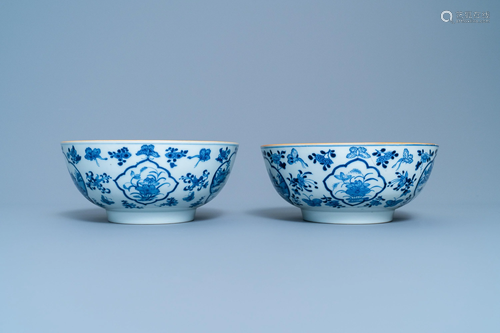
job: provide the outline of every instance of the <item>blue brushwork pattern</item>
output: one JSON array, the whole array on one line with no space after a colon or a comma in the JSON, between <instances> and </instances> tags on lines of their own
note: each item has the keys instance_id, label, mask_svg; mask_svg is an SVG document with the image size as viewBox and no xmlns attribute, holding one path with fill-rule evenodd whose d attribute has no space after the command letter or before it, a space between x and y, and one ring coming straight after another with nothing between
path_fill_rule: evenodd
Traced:
<instances>
[{"instance_id":1,"label":"blue brushwork pattern","mask_svg":"<svg viewBox=\"0 0 500 333\"><path fill-rule=\"evenodd\" d=\"M215 160L221 163L222 163L229 159L231 152L231 151L227 146L224 150L224 148L220 148L219 150L219 154L217 158Z\"/></svg>"},{"instance_id":2,"label":"blue brushwork pattern","mask_svg":"<svg viewBox=\"0 0 500 333\"><path fill-rule=\"evenodd\" d=\"M144 209L144 207L142 206L138 206L134 203L130 203L125 200L122 200L122 203L123 207L127 208L128 209Z\"/></svg>"},{"instance_id":3,"label":"blue brushwork pattern","mask_svg":"<svg viewBox=\"0 0 500 333\"><path fill-rule=\"evenodd\" d=\"M127 147L122 147L124 148L119 149L115 152L113 152L109 151L108 153L110 157L118 160L118 165L121 166L125 163L126 163L127 159L129 159L132 155L129 151Z\"/></svg>"},{"instance_id":4,"label":"blue brushwork pattern","mask_svg":"<svg viewBox=\"0 0 500 333\"><path fill-rule=\"evenodd\" d=\"M346 158L351 159L359 157L362 158L370 158L370 154L367 153L367 149L364 147L352 147L349 149L349 153L346 156Z\"/></svg>"},{"instance_id":5,"label":"blue brushwork pattern","mask_svg":"<svg viewBox=\"0 0 500 333\"><path fill-rule=\"evenodd\" d=\"M108 184L111 177L105 173L101 174L102 175L96 174L95 174L91 171L89 171L86 175L86 181L87 179L86 186L91 190L98 190L102 192L104 194L111 193L110 189L104 187L104 184Z\"/></svg>"},{"instance_id":6,"label":"blue brushwork pattern","mask_svg":"<svg viewBox=\"0 0 500 333\"><path fill-rule=\"evenodd\" d=\"M189 150L181 150L177 148L173 147L169 147L166 151L167 162L168 162L171 168L173 168L177 166L176 162L187 155L188 151Z\"/></svg>"},{"instance_id":7,"label":"blue brushwork pattern","mask_svg":"<svg viewBox=\"0 0 500 333\"><path fill-rule=\"evenodd\" d=\"M303 159L299 157L297 150L294 148L292 148L291 153L287 155L287 160L289 165L292 165L298 162L300 162L303 168L308 167L308 165Z\"/></svg>"},{"instance_id":8,"label":"blue brushwork pattern","mask_svg":"<svg viewBox=\"0 0 500 333\"><path fill-rule=\"evenodd\" d=\"M89 147L85 149L85 159L89 160L90 161L95 161L98 167L99 167L98 159L101 160L107 160L107 158L103 158L100 156L101 152L102 151L98 148L95 148L93 149Z\"/></svg>"},{"instance_id":9,"label":"blue brushwork pattern","mask_svg":"<svg viewBox=\"0 0 500 333\"><path fill-rule=\"evenodd\" d=\"M172 207L177 205L178 204L178 200L174 199L176 198L171 197L166 199L165 202L164 202L157 206L159 207L163 207L167 206Z\"/></svg>"},{"instance_id":10,"label":"blue brushwork pattern","mask_svg":"<svg viewBox=\"0 0 500 333\"><path fill-rule=\"evenodd\" d=\"M107 205L113 205L115 202L112 200L103 195L101 195L101 202Z\"/></svg>"},{"instance_id":11,"label":"blue brushwork pattern","mask_svg":"<svg viewBox=\"0 0 500 333\"><path fill-rule=\"evenodd\" d=\"M81 160L81 156L79 155L78 154L74 146L72 146L72 149L68 148L68 152L66 154L67 159L69 163L76 165Z\"/></svg>"},{"instance_id":12,"label":"blue brushwork pattern","mask_svg":"<svg viewBox=\"0 0 500 333\"><path fill-rule=\"evenodd\" d=\"M209 183L208 178L210 173L206 170L204 170L202 175L198 177L195 175L191 173L187 173L186 175L181 177L181 180L186 184L188 184L184 187L184 191L193 191L195 190L199 191L204 188L207 188Z\"/></svg>"},{"instance_id":13,"label":"blue brushwork pattern","mask_svg":"<svg viewBox=\"0 0 500 333\"><path fill-rule=\"evenodd\" d=\"M168 195L174 191L178 184L178 182L173 178L168 170L160 166L155 162L148 159L140 162L135 165L128 168L114 180L117 186L124 194L127 198L141 204L147 205L165 199Z\"/></svg>"},{"instance_id":14,"label":"blue brushwork pattern","mask_svg":"<svg viewBox=\"0 0 500 333\"><path fill-rule=\"evenodd\" d=\"M408 150L408 149L405 148L403 152L403 157L402 157L391 167L393 168L397 166L397 169L398 171L402 163L411 164L413 161L413 154L410 154Z\"/></svg>"},{"instance_id":15,"label":"blue brushwork pattern","mask_svg":"<svg viewBox=\"0 0 500 333\"><path fill-rule=\"evenodd\" d=\"M145 155L148 159L153 158L158 158L161 156L154 150L155 148L153 144L149 144L151 145L142 145L141 149L135 154L138 156Z\"/></svg>"},{"instance_id":16,"label":"blue brushwork pattern","mask_svg":"<svg viewBox=\"0 0 500 333\"><path fill-rule=\"evenodd\" d=\"M332 159L336 157L335 150L330 150L326 151L322 150L318 153L313 153L307 157L314 162L314 164L318 163L323 166L323 170L325 171L332 166L333 162L334 163Z\"/></svg>"},{"instance_id":17,"label":"blue brushwork pattern","mask_svg":"<svg viewBox=\"0 0 500 333\"><path fill-rule=\"evenodd\" d=\"M427 182L433 167L433 163L437 153L437 146L423 149L397 145L389 146L380 145L372 146L366 146L358 145L343 149L342 158L337 157L337 153L333 147L329 149L299 148L290 147L262 148L262 154L271 183L280 196L293 205L307 209L307 207L323 207L322 210L329 209L350 209L357 207L388 209L397 208L413 200ZM306 163L300 154L305 154L311 163ZM418 156L417 161L413 156Z\"/></svg>"},{"instance_id":18,"label":"blue brushwork pattern","mask_svg":"<svg viewBox=\"0 0 500 333\"><path fill-rule=\"evenodd\" d=\"M198 158L198 160L194 167L195 167L201 162L205 162L209 160L210 160L210 156L211 150L207 148L202 148L199 152L199 154L193 156L189 156L188 159Z\"/></svg>"},{"instance_id":19,"label":"blue brushwork pattern","mask_svg":"<svg viewBox=\"0 0 500 333\"><path fill-rule=\"evenodd\" d=\"M96 206L111 210L133 210L142 209L163 211L171 207L177 210L182 209L196 208L213 199L226 183L235 159L238 147L234 145L207 146L195 145L196 149L188 149L192 143L160 145L154 142L143 144L127 144L113 145L108 143L83 145L81 143L72 145L62 144L62 150L71 179L81 194ZM200 165L206 166L197 172L192 170ZM297 186L306 186L310 184L306 176L306 183ZM212 159L210 154L216 152L217 157Z\"/></svg>"},{"instance_id":20,"label":"blue brushwork pattern","mask_svg":"<svg viewBox=\"0 0 500 333\"><path fill-rule=\"evenodd\" d=\"M225 151L221 148L219 151L219 155L215 160L221 164L213 175L210 185L209 190L210 193L207 198L205 202L206 203L213 199L226 183L228 179L237 151L236 147L234 151L230 156L231 150L226 147Z\"/></svg>"},{"instance_id":21,"label":"blue brushwork pattern","mask_svg":"<svg viewBox=\"0 0 500 333\"><path fill-rule=\"evenodd\" d=\"M377 169L368 165L363 159L354 159L346 164L336 167L329 177L332 180L325 182L325 186L329 190L333 197L351 206L358 205L373 198L386 187L386 182Z\"/></svg>"},{"instance_id":22,"label":"blue brushwork pattern","mask_svg":"<svg viewBox=\"0 0 500 333\"><path fill-rule=\"evenodd\" d=\"M193 190L192 192L188 192L190 193L185 197L181 199L185 201L188 202L189 202L193 200L195 196L195 194Z\"/></svg>"},{"instance_id":23,"label":"blue brushwork pattern","mask_svg":"<svg viewBox=\"0 0 500 333\"><path fill-rule=\"evenodd\" d=\"M377 166L381 166L386 169L390 161L396 159L394 158L399 156L399 155L395 150L391 151L387 151L385 147L380 150L376 150L376 151L372 153L372 155L377 157L376 164Z\"/></svg>"}]
</instances>

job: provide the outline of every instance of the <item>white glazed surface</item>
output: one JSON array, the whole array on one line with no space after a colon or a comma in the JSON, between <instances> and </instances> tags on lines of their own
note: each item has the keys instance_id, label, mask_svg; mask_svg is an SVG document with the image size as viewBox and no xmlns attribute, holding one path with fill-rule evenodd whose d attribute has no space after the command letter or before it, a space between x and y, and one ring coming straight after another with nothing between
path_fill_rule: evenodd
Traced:
<instances>
[{"instance_id":1,"label":"white glazed surface","mask_svg":"<svg viewBox=\"0 0 500 333\"><path fill-rule=\"evenodd\" d=\"M147 224L174 223L194 220L195 209L212 200L220 191L227 181L235 160L238 144L229 142L203 141L92 141L67 141L62 143L62 149L71 178L83 196L96 205L106 209L109 221L118 223Z\"/></svg>"},{"instance_id":2,"label":"white glazed surface","mask_svg":"<svg viewBox=\"0 0 500 333\"><path fill-rule=\"evenodd\" d=\"M266 167L273 185L282 198L294 206L301 208L304 220L316 222L355 224L364 224L388 222L392 220L394 210L410 202L421 192L431 173L437 153L438 146L433 144L415 143L362 143L326 144L297 144L267 145L261 147Z\"/></svg>"}]
</instances>

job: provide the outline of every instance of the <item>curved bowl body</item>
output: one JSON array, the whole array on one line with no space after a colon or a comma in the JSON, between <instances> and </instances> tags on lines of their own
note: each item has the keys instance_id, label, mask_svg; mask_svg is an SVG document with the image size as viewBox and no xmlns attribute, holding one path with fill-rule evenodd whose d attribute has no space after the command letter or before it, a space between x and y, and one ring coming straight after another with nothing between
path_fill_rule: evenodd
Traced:
<instances>
[{"instance_id":1,"label":"curved bowl body","mask_svg":"<svg viewBox=\"0 0 500 333\"><path fill-rule=\"evenodd\" d=\"M74 183L83 196L96 205L106 209L109 221L118 223L147 224L186 222L194 219L195 209L212 200L220 191L227 181L235 160L238 144L229 142L197 141L66 141L61 144L63 153L67 163L68 170Z\"/></svg>"},{"instance_id":2,"label":"curved bowl body","mask_svg":"<svg viewBox=\"0 0 500 333\"><path fill-rule=\"evenodd\" d=\"M433 144L415 143L360 143L326 144L298 144L266 145L261 147L264 160L271 182L281 197L294 206L301 208L304 220L318 222L353 224L384 223L392 221L394 210L410 202L421 192L431 173L439 146Z\"/></svg>"}]
</instances>

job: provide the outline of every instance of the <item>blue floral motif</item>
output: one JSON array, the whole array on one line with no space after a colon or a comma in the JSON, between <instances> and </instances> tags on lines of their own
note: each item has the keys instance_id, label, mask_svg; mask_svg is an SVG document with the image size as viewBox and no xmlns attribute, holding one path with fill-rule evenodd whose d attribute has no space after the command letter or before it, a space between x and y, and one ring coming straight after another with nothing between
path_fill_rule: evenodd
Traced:
<instances>
[{"instance_id":1,"label":"blue floral motif","mask_svg":"<svg viewBox=\"0 0 500 333\"><path fill-rule=\"evenodd\" d=\"M209 201L215 197L215 196L222 188L227 181L229 175L231 170L231 166L234 160L234 156L236 155L237 149L236 147L234 153L228 157L223 157L220 155L221 160L227 160L221 164L214 174L209 188L210 194L208 195L205 203L209 202ZM224 152L224 156L226 152L228 153L231 151L226 148ZM219 151L222 153L222 149Z\"/></svg>"},{"instance_id":2,"label":"blue floral motif","mask_svg":"<svg viewBox=\"0 0 500 333\"><path fill-rule=\"evenodd\" d=\"M300 170L295 179L290 172L288 179L290 187L293 191L289 199L293 202L293 204L301 206L302 204L300 200L304 190L311 193L313 188L318 189L317 182L311 179L308 179L308 176L313 174L310 172L304 172ZM288 186L287 189L288 191Z\"/></svg>"},{"instance_id":3,"label":"blue floral motif","mask_svg":"<svg viewBox=\"0 0 500 333\"><path fill-rule=\"evenodd\" d=\"M164 143L152 142L131 143L119 142L91 142L62 143L62 153L72 180L79 191L91 202L106 209L127 211L140 209L144 211L159 211L175 210L199 207L214 198L227 181L238 149L237 145L208 143L201 145L190 142L176 144L168 142Z\"/></svg>"},{"instance_id":4,"label":"blue floral motif","mask_svg":"<svg viewBox=\"0 0 500 333\"><path fill-rule=\"evenodd\" d=\"M73 145L71 149L68 148L68 153L67 151L66 155L68 162L76 165L81 160L81 156L79 155L78 154L74 146Z\"/></svg>"},{"instance_id":5,"label":"blue floral motif","mask_svg":"<svg viewBox=\"0 0 500 333\"><path fill-rule=\"evenodd\" d=\"M101 195L101 202L108 205L113 205L115 202L103 195Z\"/></svg>"},{"instance_id":6,"label":"blue floral motif","mask_svg":"<svg viewBox=\"0 0 500 333\"><path fill-rule=\"evenodd\" d=\"M90 200L87 189L85 185L85 182L82 175L81 174L74 164L70 163L69 165L68 163L68 170L70 173L71 178L73 182L79 191L83 196L89 200Z\"/></svg>"},{"instance_id":7,"label":"blue floral motif","mask_svg":"<svg viewBox=\"0 0 500 333\"><path fill-rule=\"evenodd\" d=\"M417 170L422 167L424 163L430 162L432 158L434 155L434 151L429 150L429 153L425 152L423 149L417 151L419 157L420 155L421 159L421 160L417 162L416 167L415 165L415 170Z\"/></svg>"},{"instance_id":8,"label":"blue floral motif","mask_svg":"<svg viewBox=\"0 0 500 333\"><path fill-rule=\"evenodd\" d=\"M298 195L293 192L292 191L290 198L289 198L292 204L297 206L301 206L304 204L301 201L301 196L300 194Z\"/></svg>"},{"instance_id":9,"label":"blue floral motif","mask_svg":"<svg viewBox=\"0 0 500 333\"><path fill-rule=\"evenodd\" d=\"M171 176L169 171L159 166L156 162L146 159L133 166L127 168L124 172L114 179L114 181L127 198L140 204L146 205L151 204L164 199L177 188L178 182Z\"/></svg>"},{"instance_id":10,"label":"blue floral motif","mask_svg":"<svg viewBox=\"0 0 500 333\"><path fill-rule=\"evenodd\" d=\"M394 198L394 200L388 200L386 201L386 205L384 207L386 208L393 207L397 205L402 202L403 202L403 199L396 200L398 199Z\"/></svg>"},{"instance_id":11,"label":"blue floral motif","mask_svg":"<svg viewBox=\"0 0 500 333\"><path fill-rule=\"evenodd\" d=\"M315 198L311 199L311 197L312 195L309 196L305 195L308 198L306 199L302 199L302 201L306 203L308 205L313 207L317 207L321 206L322 202L322 200L318 198Z\"/></svg>"},{"instance_id":12,"label":"blue floral motif","mask_svg":"<svg viewBox=\"0 0 500 333\"><path fill-rule=\"evenodd\" d=\"M87 182L86 184L88 188L92 190L96 190L96 189L100 191L104 194L111 193L110 189L104 188L102 184L109 183L110 176L105 173L101 175L95 174L91 171L89 171L86 175Z\"/></svg>"},{"instance_id":13,"label":"blue floral motif","mask_svg":"<svg viewBox=\"0 0 500 333\"><path fill-rule=\"evenodd\" d=\"M179 203L178 202L175 198L171 197L172 198L167 198L166 201L159 205L157 206L161 207L168 206L170 207L175 206Z\"/></svg>"},{"instance_id":14,"label":"blue floral motif","mask_svg":"<svg viewBox=\"0 0 500 333\"><path fill-rule=\"evenodd\" d=\"M337 166L329 176L324 179L325 186L334 198L338 199L351 206L355 206L372 199L385 189L386 185L385 179L381 176L377 168L369 166L365 160L357 158L344 165Z\"/></svg>"},{"instance_id":15,"label":"blue floral motif","mask_svg":"<svg viewBox=\"0 0 500 333\"><path fill-rule=\"evenodd\" d=\"M152 144L148 145L142 145L141 149L136 153L136 156L145 155L149 159L150 157L159 158L160 156L154 149L154 145Z\"/></svg>"},{"instance_id":16,"label":"blue floral motif","mask_svg":"<svg viewBox=\"0 0 500 333\"><path fill-rule=\"evenodd\" d=\"M97 159L103 160L107 160L107 158L103 158L100 156L101 152L102 151L98 148L93 149L89 147L85 149L85 154L86 152L85 159L91 161L95 160L98 167L99 167L99 163L98 163Z\"/></svg>"},{"instance_id":17,"label":"blue floral motif","mask_svg":"<svg viewBox=\"0 0 500 333\"><path fill-rule=\"evenodd\" d=\"M209 160L210 160L210 156L211 150L207 148L202 148L199 153L198 155L193 156L189 156L188 159L198 158L198 162L196 163L194 167L196 167L197 166L199 162L205 162Z\"/></svg>"},{"instance_id":18,"label":"blue floral motif","mask_svg":"<svg viewBox=\"0 0 500 333\"><path fill-rule=\"evenodd\" d=\"M291 153L287 155L288 163L289 164L291 165L296 163L299 162L300 162L303 168L308 167L308 164L303 161L299 156L297 150L294 148L292 148Z\"/></svg>"},{"instance_id":19,"label":"blue floral motif","mask_svg":"<svg viewBox=\"0 0 500 333\"><path fill-rule=\"evenodd\" d=\"M193 192L191 192L187 195L189 196L183 197L185 198L181 199L187 202L189 202L193 200L195 196L194 190Z\"/></svg>"},{"instance_id":20,"label":"blue floral motif","mask_svg":"<svg viewBox=\"0 0 500 333\"><path fill-rule=\"evenodd\" d=\"M316 181L309 179L308 180L308 175L312 175L312 173L310 172L304 172L300 169L295 179L290 172L288 179L290 186L295 193L295 194L300 195L302 191L312 192L312 188L318 189Z\"/></svg>"},{"instance_id":21,"label":"blue floral motif","mask_svg":"<svg viewBox=\"0 0 500 333\"><path fill-rule=\"evenodd\" d=\"M181 180L183 180L185 184L189 184L188 185L184 187L184 191L194 191L194 188L195 189L199 191L203 188L207 188L209 183L208 182L208 177L210 173L206 170L204 170L202 176L198 177L191 173L186 174L185 176L181 176Z\"/></svg>"},{"instance_id":22,"label":"blue floral motif","mask_svg":"<svg viewBox=\"0 0 500 333\"><path fill-rule=\"evenodd\" d=\"M270 150L268 151L263 151L263 156L265 161L269 163L269 167L266 168L272 183L275 189L281 197L290 203L298 205L301 205L298 198L291 193L289 188L284 178L279 170L286 168L286 163L281 161L281 159L285 158L286 151L281 151L279 150L274 153Z\"/></svg>"},{"instance_id":23,"label":"blue floral motif","mask_svg":"<svg viewBox=\"0 0 500 333\"><path fill-rule=\"evenodd\" d=\"M383 200L384 201L386 200L379 196L366 203L364 206L367 207L379 206L383 204Z\"/></svg>"},{"instance_id":24,"label":"blue floral motif","mask_svg":"<svg viewBox=\"0 0 500 333\"><path fill-rule=\"evenodd\" d=\"M362 173L358 176L349 175L345 175L341 172L341 179L339 176L335 176L343 181L343 185L345 185L347 189L345 190L340 190L335 193L345 193L348 195L351 202L356 202L366 200L365 195L371 192L370 183L367 181L371 180L365 178L371 174L363 175Z\"/></svg>"},{"instance_id":25,"label":"blue floral motif","mask_svg":"<svg viewBox=\"0 0 500 333\"><path fill-rule=\"evenodd\" d=\"M386 151L386 148L382 148L381 151L377 150L371 155L378 157L376 161L377 162L377 166L382 166L383 168L387 168L387 166L390 160L394 160L394 158L399 156L399 155L395 150L391 151Z\"/></svg>"},{"instance_id":26,"label":"blue floral motif","mask_svg":"<svg viewBox=\"0 0 500 333\"><path fill-rule=\"evenodd\" d=\"M138 174L135 174L133 170L131 173L132 178L127 184L126 182L123 186L124 189L129 191L131 196L140 201L150 201L156 198L160 193L160 187L168 184L166 174L164 177L165 172L161 171L153 170L149 170L144 178L142 174L148 167L143 167Z\"/></svg>"},{"instance_id":27,"label":"blue floral motif","mask_svg":"<svg viewBox=\"0 0 500 333\"><path fill-rule=\"evenodd\" d=\"M410 154L408 150L408 149L405 148L403 153L403 157L398 160L392 167L393 168L397 166L397 169L398 171L402 163L404 163L411 164L413 161L413 154Z\"/></svg>"},{"instance_id":28,"label":"blue floral motif","mask_svg":"<svg viewBox=\"0 0 500 333\"><path fill-rule=\"evenodd\" d=\"M285 162L281 162L281 159L285 158L286 151L279 151L279 150L275 153L272 152L272 150L268 150L270 151L264 153L264 158L267 158L271 165L273 164L276 165L277 170L286 168L286 164Z\"/></svg>"},{"instance_id":29,"label":"blue floral motif","mask_svg":"<svg viewBox=\"0 0 500 333\"><path fill-rule=\"evenodd\" d=\"M330 197L326 197L324 194L323 197L321 199L325 206L329 206L333 208L340 208L344 207L338 200L334 200Z\"/></svg>"},{"instance_id":30,"label":"blue floral motif","mask_svg":"<svg viewBox=\"0 0 500 333\"><path fill-rule=\"evenodd\" d=\"M273 175L271 168L268 169L268 173L271 180L272 184L280 196L289 202L290 202L290 191L287 184L285 180L278 170L273 165L272 168L276 170L276 175Z\"/></svg>"},{"instance_id":31,"label":"blue floral motif","mask_svg":"<svg viewBox=\"0 0 500 333\"><path fill-rule=\"evenodd\" d=\"M138 206L134 203L130 203L125 200L122 200L122 203L123 207L127 208L128 209L142 209L145 207L141 206Z\"/></svg>"},{"instance_id":32,"label":"blue floral motif","mask_svg":"<svg viewBox=\"0 0 500 333\"><path fill-rule=\"evenodd\" d=\"M392 210L402 206L412 200L421 190L428 179L437 151L437 147L413 147L417 144L411 144L405 147L400 144L390 144L374 147L362 146L346 147L328 146L315 148L305 147L273 147L272 151L265 146L262 151L268 173L272 183L279 195L292 204L302 209L309 210L317 209L323 211L340 209L348 212L355 211L354 207L360 207L361 211L375 211ZM308 157L310 161L308 166L298 155ZM322 180L324 185L319 185L319 176ZM343 164L339 164L339 153ZM417 154L419 148L417 161L413 160ZM417 172L413 172L416 163ZM286 173L282 171L288 169Z\"/></svg>"},{"instance_id":33,"label":"blue floral motif","mask_svg":"<svg viewBox=\"0 0 500 333\"><path fill-rule=\"evenodd\" d=\"M314 162L312 163L318 163L323 166L323 170L326 171L328 167L329 169L333 163L332 159L330 158L334 158L336 157L335 150L329 150L325 152L325 151L321 150L319 154L313 153L307 157Z\"/></svg>"},{"instance_id":34,"label":"blue floral motif","mask_svg":"<svg viewBox=\"0 0 500 333\"><path fill-rule=\"evenodd\" d=\"M177 166L175 163L178 160L186 156L188 152L188 150L179 150L178 148L170 147L166 150L166 152L167 162L170 163L170 167L173 168Z\"/></svg>"},{"instance_id":35,"label":"blue floral motif","mask_svg":"<svg viewBox=\"0 0 500 333\"><path fill-rule=\"evenodd\" d=\"M118 165L121 166L125 163L126 163L126 160L132 156L127 147L122 147L124 148L119 149L115 152L108 152L110 158L114 158L118 159Z\"/></svg>"},{"instance_id":36,"label":"blue floral motif","mask_svg":"<svg viewBox=\"0 0 500 333\"><path fill-rule=\"evenodd\" d=\"M215 160L221 163L222 163L228 159L230 159L229 158L231 151L227 146L224 151L224 149L222 148L219 149L219 156Z\"/></svg>"},{"instance_id":37,"label":"blue floral motif","mask_svg":"<svg viewBox=\"0 0 500 333\"><path fill-rule=\"evenodd\" d=\"M419 194L423 188L423 187L428 180L432 171L434 162L432 162L428 164L423 171L418 182L416 186L415 195Z\"/></svg>"},{"instance_id":38,"label":"blue floral motif","mask_svg":"<svg viewBox=\"0 0 500 333\"><path fill-rule=\"evenodd\" d=\"M397 178L393 180L388 182L388 187L393 187L394 190L397 191L401 190L402 192L401 197L410 193L411 192L411 188L414 184L416 176L415 174L411 177L409 177L409 175L407 171L402 171L404 172L396 172Z\"/></svg>"},{"instance_id":39,"label":"blue floral motif","mask_svg":"<svg viewBox=\"0 0 500 333\"><path fill-rule=\"evenodd\" d=\"M346 156L346 158L352 159L353 158L359 157L364 158L370 158L370 156L367 152L367 149L364 147L352 147L348 150L350 151Z\"/></svg>"},{"instance_id":40,"label":"blue floral motif","mask_svg":"<svg viewBox=\"0 0 500 333\"><path fill-rule=\"evenodd\" d=\"M220 189L224 184L230 172L230 166L229 164L225 165L224 164L219 167L214 176L212 180L212 183L210 187L211 191L211 193L215 193L219 191Z\"/></svg>"},{"instance_id":41,"label":"blue floral motif","mask_svg":"<svg viewBox=\"0 0 500 333\"><path fill-rule=\"evenodd\" d=\"M195 202L190 205L190 208L196 208L202 205L203 205L203 199L206 198L202 196L199 200Z\"/></svg>"}]
</instances>

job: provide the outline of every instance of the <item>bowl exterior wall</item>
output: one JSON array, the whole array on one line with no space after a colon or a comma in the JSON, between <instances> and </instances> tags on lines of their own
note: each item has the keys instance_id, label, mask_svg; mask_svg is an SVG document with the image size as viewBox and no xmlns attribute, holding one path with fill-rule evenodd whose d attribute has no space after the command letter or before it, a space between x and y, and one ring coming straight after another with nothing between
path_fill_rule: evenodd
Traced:
<instances>
[{"instance_id":1,"label":"bowl exterior wall","mask_svg":"<svg viewBox=\"0 0 500 333\"><path fill-rule=\"evenodd\" d=\"M108 210L121 211L173 211L197 208L213 199L220 191L226 183L234 163L238 148L237 144L206 142L208 143L170 142L163 143L127 142L102 142L83 141L62 143L62 151L71 177L75 185L83 196L96 205Z\"/></svg>"},{"instance_id":2,"label":"bowl exterior wall","mask_svg":"<svg viewBox=\"0 0 500 333\"><path fill-rule=\"evenodd\" d=\"M421 192L431 173L439 146L422 144L382 144L326 145L269 146L261 148L266 168L273 186L281 197L291 204L302 209L328 211L379 211L398 208L410 202Z\"/></svg>"}]
</instances>

